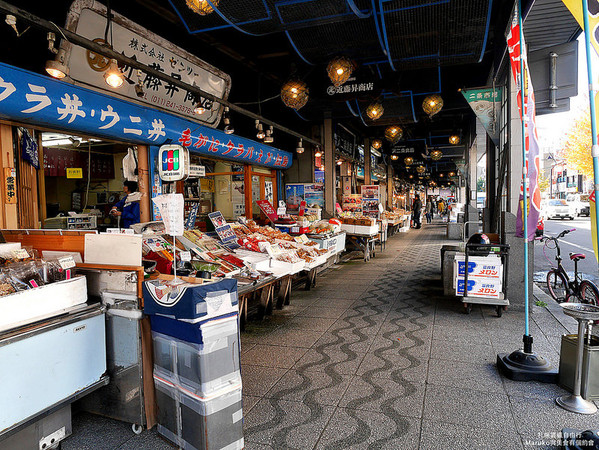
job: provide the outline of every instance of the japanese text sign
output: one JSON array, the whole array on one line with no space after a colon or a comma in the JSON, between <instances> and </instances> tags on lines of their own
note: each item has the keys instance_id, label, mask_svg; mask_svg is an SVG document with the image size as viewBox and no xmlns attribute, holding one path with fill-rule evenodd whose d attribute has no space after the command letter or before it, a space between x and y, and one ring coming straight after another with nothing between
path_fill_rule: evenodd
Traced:
<instances>
[{"instance_id":1,"label":"japanese text sign","mask_svg":"<svg viewBox=\"0 0 599 450\"><path fill-rule=\"evenodd\" d=\"M119 14L112 11L113 17L111 23L111 46L117 52L134 59L156 70L201 89L220 98L227 98L232 80L228 75ZM200 98L172 84L145 73L138 77L137 70L131 67L120 65L119 67L127 80L117 91L109 91L173 113L193 118L214 127L218 124L221 116L221 105L205 98ZM77 46L66 46L70 77L75 80L105 90L109 90L103 78L104 73L110 63L109 59ZM97 2L87 2L83 7L77 2L68 14L67 25L68 29L90 40L103 42L106 23L106 9ZM194 109L198 100L206 110L198 115ZM139 95L135 88L138 81L143 86L143 95Z\"/></svg>"},{"instance_id":2,"label":"japanese text sign","mask_svg":"<svg viewBox=\"0 0 599 450\"><path fill-rule=\"evenodd\" d=\"M179 236L183 235L184 229L184 198L182 194L164 194L153 198L152 200L157 206L165 226L166 233L172 236Z\"/></svg>"},{"instance_id":3,"label":"japanese text sign","mask_svg":"<svg viewBox=\"0 0 599 450\"><path fill-rule=\"evenodd\" d=\"M5 182L5 204L17 204L17 197L16 174L16 169L12 168L4 168Z\"/></svg>"},{"instance_id":4,"label":"japanese text sign","mask_svg":"<svg viewBox=\"0 0 599 450\"><path fill-rule=\"evenodd\" d=\"M288 169L292 163L292 154L242 137L226 134L220 130L212 129L174 115L159 111L64 82L52 79L5 64L0 63L0 118L8 119L121 141L139 144L158 146L168 143L178 144L192 152L208 156L279 169Z\"/></svg>"},{"instance_id":5,"label":"japanese text sign","mask_svg":"<svg viewBox=\"0 0 599 450\"><path fill-rule=\"evenodd\" d=\"M269 219L272 223L278 219L278 216L274 208L271 203L267 200L259 200L255 202L257 203L261 210Z\"/></svg>"},{"instance_id":6,"label":"japanese text sign","mask_svg":"<svg viewBox=\"0 0 599 450\"><path fill-rule=\"evenodd\" d=\"M83 173L82 168L66 168L66 177L69 179L79 179L83 178Z\"/></svg>"}]
</instances>

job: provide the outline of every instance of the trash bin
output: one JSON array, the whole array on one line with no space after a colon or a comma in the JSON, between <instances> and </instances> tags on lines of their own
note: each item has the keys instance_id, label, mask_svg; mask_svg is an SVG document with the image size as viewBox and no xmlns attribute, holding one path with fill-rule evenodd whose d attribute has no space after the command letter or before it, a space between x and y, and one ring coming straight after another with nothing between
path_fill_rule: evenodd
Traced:
<instances>
[{"instance_id":1,"label":"trash bin","mask_svg":"<svg viewBox=\"0 0 599 450\"><path fill-rule=\"evenodd\" d=\"M587 400L599 400L599 337L595 336L591 336L591 343L585 342L583 356L582 373L581 396ZM574 334L572 335L563 335L561 342L559 373L559 385L569 391L573 390L576 362L578 335Z\"/></svg>"}]
</instances>

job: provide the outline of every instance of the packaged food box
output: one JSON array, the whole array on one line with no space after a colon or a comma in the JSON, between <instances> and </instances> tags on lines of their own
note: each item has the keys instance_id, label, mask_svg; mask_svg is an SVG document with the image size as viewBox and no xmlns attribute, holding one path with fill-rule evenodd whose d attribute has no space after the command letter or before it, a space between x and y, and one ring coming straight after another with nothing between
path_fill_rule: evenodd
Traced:
<instances>
[{"instance_id":1,"label":"packaged food box","mask_svg":"<svg viewBox=\"0 0 599 450\"><path fill-rule=\"evenodd\" d=\"M468 278L468 291L467 296L503 299L502 284L499 279L487 278ZM456 296L464 296L464 288L465 282L464 278L459 277L456 281Z\"/></svg>"},{"instance_id":2,"label":"packaged food box","mask_svg":"<svg viewBox=\"0 0 599 450\"><path fill-rule=\"evenodd\" d=\"M501 258L496 255L483 256L485 257L473 256L468 258L468 277L485 278L493 278L502 279L502 267ZM457 254L454 263L454 275L464 277L465 275L465 256L462 254Z\"/></svg>"},{"instance_id":3,"label":"packaged food box","mask_svg":"<svg viewBox=\"0 0 599 450\"><path fill-rule=\"evenodd\" d=\"M144 313L148 315L161 315L179 319L190 319L201 321L239 311L238 310L237 285L236 279L226 279L211 283L207 283L195 286L190 285L182 286L173 285L166 281L158 279L149 281L143 283L144 307Z\"/></svg>"}]
</instances>

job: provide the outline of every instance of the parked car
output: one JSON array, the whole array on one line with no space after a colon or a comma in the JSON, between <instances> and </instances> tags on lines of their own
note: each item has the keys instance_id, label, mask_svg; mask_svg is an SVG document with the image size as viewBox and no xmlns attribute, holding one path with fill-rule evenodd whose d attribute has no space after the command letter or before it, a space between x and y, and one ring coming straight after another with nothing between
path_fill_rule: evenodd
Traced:
<instances>
[{"instance_id":1,"label":"parked car","mask_svg":"<svg viewBox=\"0 0 599 450\"><path fill-rule=\"evenodd\" d=\"M563 199L551 199L547 201L543 212L545 217L548 219L559 219L568 218L573 221L576 216L576 213L574 205L569 203Z\"/></svg>"},{"instance_id":2,"label":"parked car","mask_svg":"<svg viewBox=\"0 0 599 450\"><path fill-rule=\"evenodd\" d=\"M566 201L574 206L576 216L590 216L590 212L589 195L585 194L568 194Z\"/></svg>"}]
</instances>

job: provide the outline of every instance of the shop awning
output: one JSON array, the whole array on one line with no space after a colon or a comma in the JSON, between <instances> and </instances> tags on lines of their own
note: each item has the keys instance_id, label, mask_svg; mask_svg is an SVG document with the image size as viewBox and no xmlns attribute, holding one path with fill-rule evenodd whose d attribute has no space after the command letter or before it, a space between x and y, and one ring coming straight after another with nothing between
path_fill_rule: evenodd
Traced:
<instances>
[{"instance_id":1,"label":"shop awning","mask_svg":"<svg viewBox=\"0 0 599 450\"><path fill-rule=\"evenodd\" d=\"M218 158L279 169L288 169L292 163L292 154L242 137L226 134L222 131L203 126L195 122L131 102L126 101L88 89L59 81L5 64L0 64L0 117L28 124L137 144L155 146L166 144L180 144L195 153Z\"/></svg>"}]
</instances>

